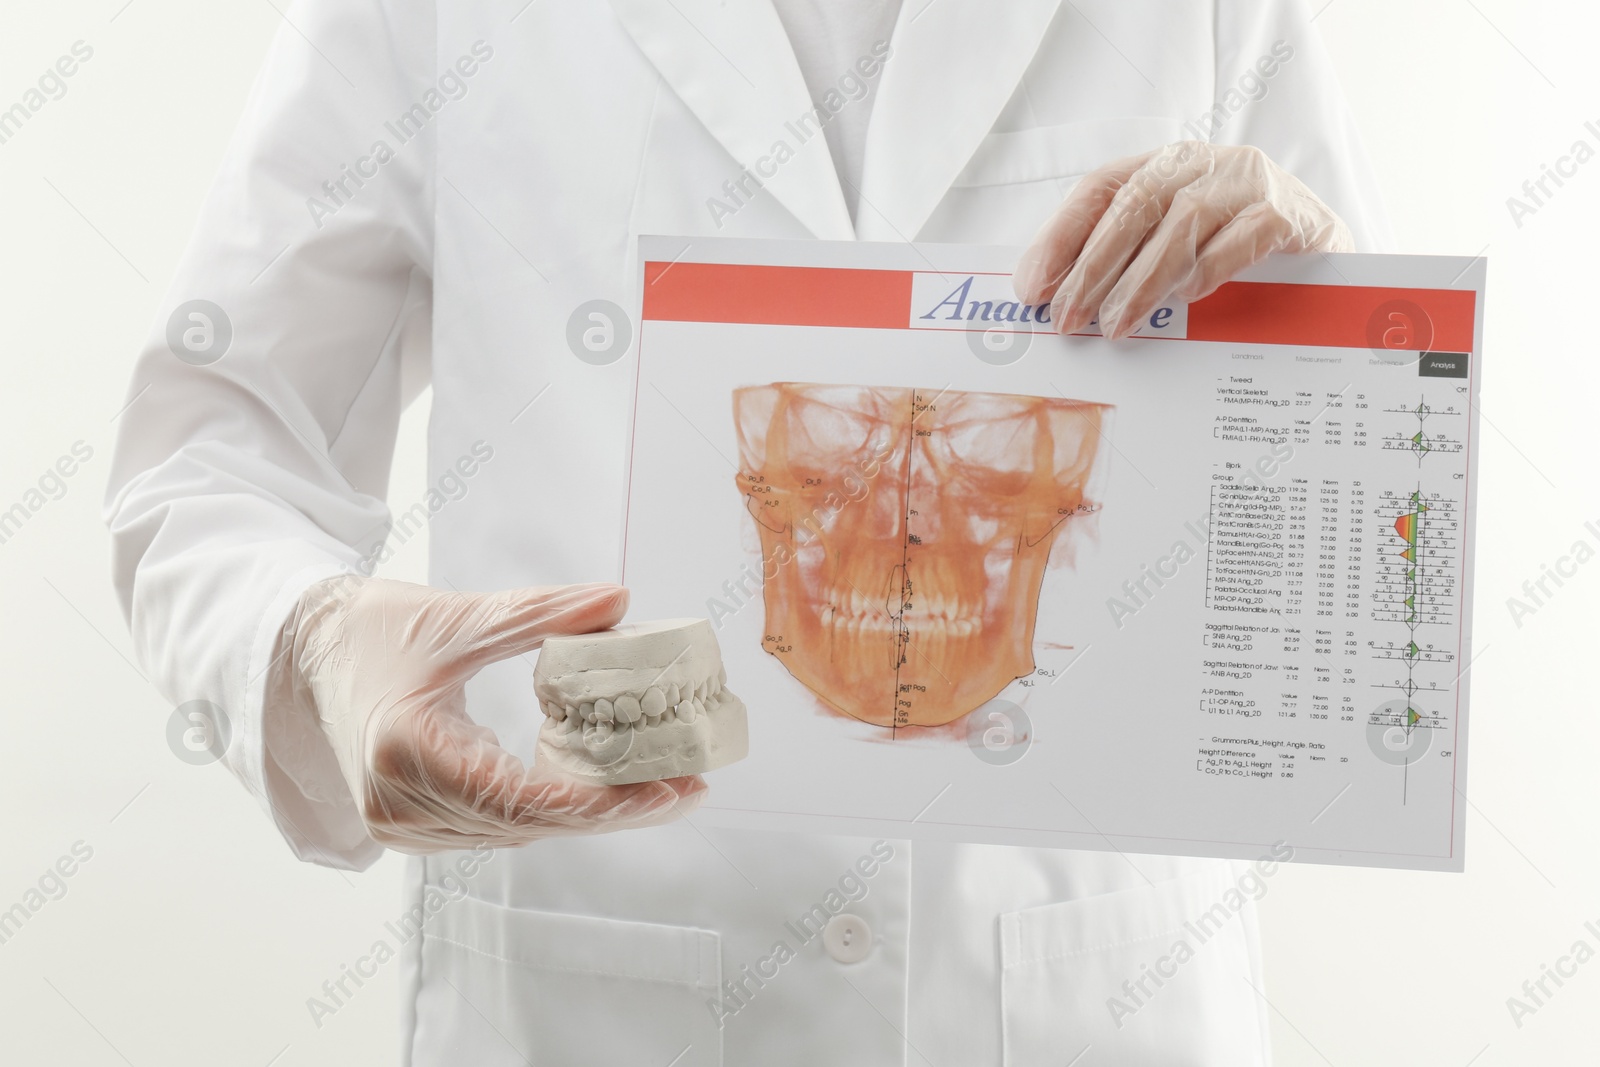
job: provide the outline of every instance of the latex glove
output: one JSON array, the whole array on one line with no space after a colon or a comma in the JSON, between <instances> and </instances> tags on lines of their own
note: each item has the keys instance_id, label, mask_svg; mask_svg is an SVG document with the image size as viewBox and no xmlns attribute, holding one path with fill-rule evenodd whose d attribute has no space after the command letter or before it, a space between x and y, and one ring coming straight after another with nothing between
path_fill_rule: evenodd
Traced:
<instances>
[{"instance_id":1,"label":"latex glove","mask_svg":"<svg viewBox=\"0 0 1600 1067\"><path fill-rule=\"evenodd\" d=\"M1275 252L1354 251L1354 243L1346 224L1306 186L1255 148L1185 141L1111 164L1082 178L1019 261L1012 284L1025 303L1051 302L1051 320L1063 334L1082 330L1097 317L1104 336L1120 339L1139 327L1168 297L1191 302L1208 294L1244 268Z\"/></svg>"},{"instance_id":2,"label":"latex glove","mask_svg":"<svg viewBox=\"0 0 1600 1067\"><path fill-rule=\"evenodd\" d=\"M347 576L318 583L303 594L285 629L282 650L297 696L314 708L374 841L403 852L424 853L477 845L514 846L556 834L596 833L662 823L696 807L706 787L699 777L604 788L526 769L518 758L501 748L494 733L466 716L464 684L488 663L536 649L548 635L600 631L618 622L627 608L628 590L610 583L536 588L488 594L462 594L394 581ZM538 713L529 682L528 713Z\"/></svg>"}]
</instances>

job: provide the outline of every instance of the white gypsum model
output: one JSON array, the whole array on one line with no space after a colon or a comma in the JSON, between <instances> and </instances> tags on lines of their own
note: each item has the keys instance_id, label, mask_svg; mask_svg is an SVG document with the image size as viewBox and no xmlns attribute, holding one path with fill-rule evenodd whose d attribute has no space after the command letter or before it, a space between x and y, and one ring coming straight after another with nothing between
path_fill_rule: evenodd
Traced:
<instances>
[{"instance_id":1,"label":"white gypsum model","mask_svg":"<svg viewBox=\"0 0 1600 1067\"><path fill-rule=\"evenodd\" d=\"M745 704L726 687L726 675L712 627L705 619L674 619L624 625L598 633L548 638L543 644L534 674L535 694L547 718L539 733L539 763L595 784L621 785L698 774L741 759L749 752Z\"/></svg>"}]
</instances>

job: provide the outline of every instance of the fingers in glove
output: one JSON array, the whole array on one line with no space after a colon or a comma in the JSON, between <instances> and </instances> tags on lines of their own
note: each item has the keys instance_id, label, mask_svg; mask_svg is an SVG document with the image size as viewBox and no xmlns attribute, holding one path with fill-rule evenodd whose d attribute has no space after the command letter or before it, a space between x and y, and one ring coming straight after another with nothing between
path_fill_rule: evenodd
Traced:
<instances>
[{"instance_id":1,"label":"fingers in glove","mask_svg":"<svg viewBox=\"0 0 1600 1067\"><path fill-rule=\"evenodd\" d=\"M1123 185L1154 155L1154 151L1116 161L1087 175L1077 183L1020 258L1013 276L1013 289L1024 303L1039 303L1051 298L1076 261L1090 235Z\"/></svg>"},{"instance_id":2,"label":"fingers in glove","mask_svg":"<svg viewBox=\"0 0 1600 1067\"><path fill-rule=\"evenodd\" d=\"M1261 202L1241 210L1231 222L1216 233L1201 252L1189 274L1176 288L1176 295L1189 303L1204 298L1241 271L1275 252L1345 252L1354 250L1354 243L1346 223L1322 207L1308 191L1300 202L1290 201L1287 215L1278 205ZM1304 211L1292 210L1302 203L1309 204Z\"/></svg>"},{"instance_id":3,"label":"fingers in glove","mask_svg":"<svg viewBox=\"0 0 1600 1067\"><path fill-rule=\"evenodd\" d=\"M1138 253L1148 236L1159 226L1179 193L1211 172L1213 155L1186 141L1160 152L1130 178L1094 229L1077 260L1052 299L1051 317L1061 333L1079 332L1094 320L1102 303Z\"/></svg>"},{"instance_id":4,"label":"fingers in glove","mask_svg":"<svg viewBox=\"0 0 1600 1067\"><path fill-rule=\"evenodd\" d=\"M1286 234L1281 217L1246 191L1201 180L1177 193L1163 219L1099 305L1099 324L1103 335L1116 340L1133 332L1194 273L1196 263L1223 230L1253 234L1264 246L1281 247Z\"/></svg>"},{"instance_id":5,"label":"fingers in glove","mask_svg":"<svg viewBox=\"0 0 1600 1067\"><path fill-rule=\"evenodd\" d=\"M698 778L609 787L528 773L522 761L499 746L492 732L463 718L421 712L387 730L375 752L363 815L375 833L380 828L396 837L430 840L440 832L481 840L519 843L559 833L591 833L670 821L697 805L706 785Z\"/></svg>"},{"instance_id":6,"label":"fingers in glove","mask_svg":"<svg viewBox=\"0 0 1600 1067\"><path fill-rule=\"evenodd\" d=\"M651 809L633 813L626 818L608 819L603 822L543 820L537 824L504 824L487 818L460 822L461 830L441 823L434 812L407 806L396 811L396 818L368 828L374 840L388 848L418 856L482 845L497 848L522 847L548 837L604 833L666 824L694 812L707 792L704 782L697 777L616 788L634 789L662 797L662 802Z\"/></svg>"},{"instance_id":7,"label":"fingers in glove","mask_svg":"<svg viewBox=\"0 0 1600 1067\"><path fill-rule=\"evenodd\" d=\"M536 773L507 795L507 804L495 798L482 810L498 821L506 832L545 836L555 833L596 833L668 822L696 809L707 787L699 777L613 786L601 785Z\"/></svg>"},{"instance_id":8,"label":"fingers in glove","mask_svg":"<svg viewBox=\"0 0 1600 1067\"><path fill-rule=\"evenodd\" d=\"M476 811L442 804L440 797L423 795L404 799L391 796L386 806L387 818L369 825L369 832L381 845L417 855L484 844L494 847L518 847L549 837L604 833L666 824L695 811L707 791L702 779L695 777L611 787L565 782L559 784L559 796L543 790L509 820L489 811Z\"/></svg>"},{"instance_id":9,"label":"fingers in glove","mask_svg":"<svg viewBox=\"0 0 1600 1067\"><path fill-rule=\"evenodd\" d=\"M1190 302L1204 298L1241 271L1278 251L1304 251L1291 224L1263 203L1242 213L1217 233L1201 252L1189 273L1174 289L1179 297Z\"/></svg>"},{"instance_id":10,"label":"fingers in glove","mask_svg":"<svg viewBox=\"0 0 1600 1067\"><path fill-rule=\"evenodd\" d=\"M616 625L626 613L630 597L627 588L609 583L530 588L486 594L462 594L466 615L456 663L464 675L470 675L490 663L537 649L548 636L596 632Z\"/></svg>"}]
</instances>

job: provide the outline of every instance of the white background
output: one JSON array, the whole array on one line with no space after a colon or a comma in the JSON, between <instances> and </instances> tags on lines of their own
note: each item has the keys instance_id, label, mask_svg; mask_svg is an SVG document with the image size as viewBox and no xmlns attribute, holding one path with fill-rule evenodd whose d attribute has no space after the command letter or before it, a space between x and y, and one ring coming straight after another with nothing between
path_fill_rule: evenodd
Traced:
<instances>
[{"instance_id":1,"label":"white background","mask_svg":"<svg viewBox=\"0 0 1600 1067\"><path fill-rule=\"evenodd\" d=\"M11 906L79 839L95 854L0 952L0 1044L6 1063L303 1065L396 1062L396 974L393 962L318 1030L304 1002L369 945L399 908L397 856L358 877L294 863L251 799L218 767L187 767L166 746L168 707L139 676L110 586L99 502L127 374L222 153L285 0L0 0L0 106L8 106L80 38L96 55L0 152L0 315L7 379L0 395L0 511L81 438L96 451L83 472L0 550L0 811L0 911ZM1592 668L1600 629L1600 560L1585 567L1544 607L1515 626L1505 602L1600 519L1596 453L1595 243L1600 231L1600 158L1592 162L1518 228L1504 202L1581 136L1599 147L1600 81L1593 58L1600 17L1592 5L1476 0L1332 0L1318 17L1375 159L1403 252L1490 256L1467 873L1463 876L1303 867L1277 873L1263 903L1269 998L1280 1065L1591 1064L1600 1032L1600 958L1587 964L1537 1013L1514 1025L1505 1001L1581 937L1600 949L1600 871L1594 822L1600 816L1599 729ZM391 497L407 504L423 493L425 400L407 414ZM421 537L403 547L387 573L420 581L426 548Z\"/></svg>"}]
</instances>

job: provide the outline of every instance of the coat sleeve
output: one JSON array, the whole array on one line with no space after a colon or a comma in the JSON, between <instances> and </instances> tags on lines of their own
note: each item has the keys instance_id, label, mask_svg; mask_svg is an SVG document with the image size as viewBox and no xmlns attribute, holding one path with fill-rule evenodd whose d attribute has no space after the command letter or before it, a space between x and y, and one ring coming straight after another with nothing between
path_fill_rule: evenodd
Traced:
<instances>
[{"instance_id":1,"label":"coat sleeve","mask_svg":"<svg viewBox=\"0 0 1600 1067\"><path fill-rule=\"evenodd\" d=\"M288 11L134 372L120 426L105 509L112 536L114 579L137 653L166 698L175 703L206 700L218 707L232 734L224 762L259 799L299 858L359 870L382 854L367 834L311 709L295 705L273 664L279 632L302 590L320 578L363 569L363 553L387 535L386 491L398 418L414 379L425 376L431 304L433 134L428 103L435 75L434 5L413 0L301 0Z\"/></svg>"},{"instance_id":2,"label":"coat sleeve","mask_svg":"<svg viewBox=\"0 0 1600 1067\"><path fill-rule=\"evenodd\" d=\"M1217 0L1215 90L1213 110L1195 124L1217 144L1253 145L1304 182L1347 222L1360 252L1395 252L1395 243L1371 164L1323 43L1304 0Z\"/></svg>"}]
</instances>

